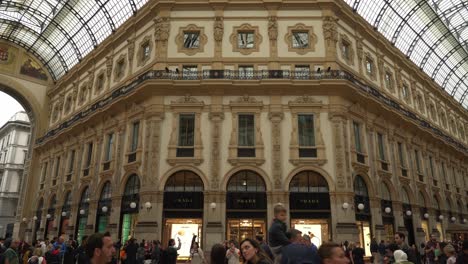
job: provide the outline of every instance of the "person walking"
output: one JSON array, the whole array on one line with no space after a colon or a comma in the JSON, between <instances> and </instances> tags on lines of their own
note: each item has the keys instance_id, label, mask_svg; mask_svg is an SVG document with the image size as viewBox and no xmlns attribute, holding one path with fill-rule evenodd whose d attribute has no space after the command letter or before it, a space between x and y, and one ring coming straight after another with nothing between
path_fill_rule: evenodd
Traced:
<instances>
[{"instance_id":1,"label":"person walking","mask_svg":"<svg viewBox=\"0 0 468 264\"><path fill-rule=\"evenodd\" d=\"M200 248L198 242L194 242L192 247L190 251L190 256L189 260L191 261L191 264L206 264L206 262L203 250Z\"/></svg>"},{"instance_id":2,"label":"person walking","mask_svg":"<svg viewBox=\"0 0 468 264\"><path fill-rule=\"evenodd\" d=\"M234 240L230 240L229 243L229 248L226 252L226 257L228 261L228 264L238 264L240 263L239 259L241 254L240 255L240 250L236 248Z\"/></svg>"},{"instance_id":3,"label":"person walking","mask_svg":"<svg viewBox=\"0 0 468 264\"><path fill-rule=\"evenodd\" d=\"M12 241L10 245L3 254L4 254L4 258L5 264L19 264L19 257L17 253L17 250L20 242L17 240L12 240Z\"/></svg>"}]
</instances>

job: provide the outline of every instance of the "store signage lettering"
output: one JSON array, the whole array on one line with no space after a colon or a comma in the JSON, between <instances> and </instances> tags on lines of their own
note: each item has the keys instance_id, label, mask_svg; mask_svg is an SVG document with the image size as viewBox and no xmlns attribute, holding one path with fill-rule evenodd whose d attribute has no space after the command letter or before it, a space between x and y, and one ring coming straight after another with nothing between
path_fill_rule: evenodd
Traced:
<instances>
[{"instance_id":1,"label":"store signage lettering","mask_svg":"<svg viewBox=\"0 0 468 264\"><path fill-rule=\"evenodd\" d=\"M256 202L256 200L254 199L237 199L237 203L240 204L255 204Z\"/></svg>"},{"instance_id":2,"label":"store signage lettering","mask_svg":"<svg viewBox=\"0 0 468 264\"><path fill-rule=\"evenodd\" d=\"M319 200L315 199L301 199L300 202L304 204L319 204Z\"/></svg>"},{"instance_id":3,"label":"store signage lettering","mask_svg":"<svg viewBox=\"0 0 468 264\"><path fill-rule=\"evenodd\" d=\"M177 203L191 203L194 201L190 198L179 198L174 201Z\"/></svg>"}]
</instances>

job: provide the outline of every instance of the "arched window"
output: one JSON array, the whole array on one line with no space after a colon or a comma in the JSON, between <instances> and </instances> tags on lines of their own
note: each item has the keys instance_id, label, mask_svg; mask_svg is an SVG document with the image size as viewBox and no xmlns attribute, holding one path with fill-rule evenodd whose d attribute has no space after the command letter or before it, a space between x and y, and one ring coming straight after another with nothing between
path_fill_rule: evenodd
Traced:
<instances>
[{"instance_id":1,"label":"arched window","mask_svg":"<svg viewBox=\"0 0 468 264\"><path fill-rule=\"evenodd\" d=\"M457 201L458 210L461 215L463 213L463 209L462 205L460 201Z\"/></svg>"},{"instance_id":2,"label":"arched window","mask_svg":"<svg viewBox=\"0 0 468 264\"><path fill-rule=\"evenodd\" d=\"M99 201L101 202L103 201L110 200L111 198L111 185L109 181L107 181L104 185L101 191L100 197Z\"/></svg>"},{"instance_id":3,"label":"arched window","mask_svg":"<svg viewBox=\"0 0 468 264\"><path fill-rule=\"evenodd\" d=\"M71 205L71 201L72 197L71 195L71 191L68 191L65 196L63 207L62 211L67 211L63 208L69 209Z\"/></svg>"},{"instance_id":4,"label":"arched window","mask_svg":"<svg viewBox=\"0 0 468 264\"><path fill-rule=\"evenodd\" d=\"M228 183L227 190L229 192L265 192L266 189L265 184L261 176L256 173L257 172L247 170L243 170L238 172L231 177Z\"/></svg>"},{"instance_id":5,"label":"arched window","mask_svg":"<svg viewBox=\"0 0 468 264\"><path fill-rule=\"evenodd\" d=\"M354 188L356 195L358 195L368 197L368 191L367 186L365 182L362 177L358 175L359 176L356 176L354 183Z\"/></svg>"},{"instance_id":6,"label":"arched window","mask_svg":"<svg viewBox=\"0 0 468 264\"><path fill-rule=\"evenodd\" d=\"M291 181L289 187L290 192L317 193L328 193L329 191L328 184L324 177L317 173L313 171L304 171L295 175Z\"/></svg>"},{"instance_id":7,"label":"arched window","mask_svg":"<svg viewBox=\"0 0 468 264\"><path fill-rule=\"evenodd\" d=\"M420 190L418 197L418 201L420 206L425 207L426 207L426 202L423 194Z\"/></svg>"},{"instance_id":8,"label":"arched window","mask_svg":"<svg viewBox=\"0 0 468 264\"><path fill-rule=\"evenodd\" d=\"M133 175L129 177L125 186L124 195L125 196L139 195L140 184L140 182L138 176L135 174L133 174Z\"/></svg>"},{"instance_id":9,"label":"arched window","mask_svg":"<svg viewBox=\"0 0 468 264\"><path fill-rule=\"evenodd\" d=\"M105 232L106 229L108 224L108 216L110 212L111 202L111 185L110 181L108 181L103 185L99 198L97 211L96 218L97 216L96 222L95 231L101 233Z\"/></svg>"},{"instance_id":10,"label":"arched window","mask_svg":"<svg viewBox=\"0 0 468 264\"><path fill-rule=\"evenodd\" d=\"M82 210L87 210L89 206L89 187L87 186L82 192L80 200L79 208L80 212ZM80 213L81 215L81 212Z\"/></svg>"},{"instance_id":11,"label":"arched window","mask_svg":"<svg viewBox=\"0 0 468 264\"><path fill-rule=\"evenodd\" d=\"M390 201L391 199L391 197L389 189L386 183L384 183L381 185L382 189L382 199Z\"/></svg>"},{"instance_id":12,"label":"arched window","mask_svg":"<svg viewBox=\"0 0 468 264\"><path fill-rule=\"evenodd\" d=\"M51 209L55 209L56 205L56 195L53 195L51 199L50 200L50 204L49 208Z\"/></svg>"},{"instance_id":13,"label":"arched window","mask_svg":"<svg viewBox=\"0 0 468 264\"><path fill-rule=\"evenodd\" d=\"M40 214L42 213L43 206L43 202L44 204L42 197L39 201L37 208L37 214L35 215ZM40 216L37 217L40 219Z\"/></svg>"},{"instance_id":14,"label":"arched window","mask_svg":"<svg viewBox=\"0 0 468 264\"><path fill-rule=\"evenodd\" d=\"M440 203L438 198L436 197L438 196L434 196L434 201L437 209L440 210L441 208L440 207Z\"/></svg>"},{"instance_id":15,"label":"arched window","mask_svg":"<svg viewBox=\"0 0 468 264\"><path fill-rule=\"evenodd\" d=\"M198 175L191 171L179 171L170 176L166 183L164 191L169 192L203 192L204 188L203 183L201 179Z\"/></svg>"},{"instance_id":16,"label":"arched window","mask_svg":"<svg viewBox=\"0 0 468 264\"><path fill-rule=\"evenodd\" d=\"M402 195L402 199L403 203L410 204L409 197L407 190L404 188L403 187Z\"/></svg>"}]
</instances>

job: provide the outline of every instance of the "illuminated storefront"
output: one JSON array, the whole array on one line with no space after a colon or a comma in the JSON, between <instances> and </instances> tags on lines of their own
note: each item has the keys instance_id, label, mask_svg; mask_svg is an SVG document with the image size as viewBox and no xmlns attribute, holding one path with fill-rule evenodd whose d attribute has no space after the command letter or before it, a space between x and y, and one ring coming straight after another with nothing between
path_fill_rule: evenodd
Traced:
<instances>
[{"instance_id":1,"label":"illuminated storefront","mask_svg":"<svg viewBox=\"0 0 468 264\"><path fill-rule=\"evenodd\" d=\"M406 189L404 187L401 193L402 195L402 201L403 201L402 205L403 223L408 235L408 241L409 245L411 245L415 244L416 240L415 239L415 235L413 221L413 213L411 205L409 201L409 197Z\"/></svg>"},{"instance_id":2,"label":"illuminated storefront","mask_svg":"<svg viewBox=\"0 0 468 264\"><path fill-rule=\"evenodd\" d=\"M192 241L202 243L203 212L204 198L204 186L200 177L192 171L179 171L170 176L165 186L164 193L164 200L163 219L164 223L163 232L163 246L167 246L170 238L175 239L176 243L180 238L181 244L181 248L178 252L178 259L187 260L190 255L190 249Z\"/></svg>"},{"instance_id":3,"label":"illuminated storefront","mask_svg":"<svg viewBox=\"0 0 468 264\"><path fill-rule=\"evenodd\" d=\"M304 171L295 175L291 180L289 188L290 192L289 199L290 211L291 227L297 229L310 236L313 243L318 247L325 241L329 241L331 239L330 224L330 205L329 188L327 182L323 176L313 171Z\"/></svg>"},{"instance_id":4,"label":"illuminated storefront","mask_svg":"<svg viewBox=\"0 0 468 264\"><path fill-rule=\"evenodd\" d=\"M106 231L108 223L109 223L109 215L111 208L111 185L109 181L106 181L102 189L98 203L97 211L96 213L96 217L95 232L98 232L103 233Z\"/></svg>"},{"instance_id":5,"label":"illuminated storefront","mask_svg":"<svg viewBox=\"0 0 468 264\"><path fill-rule=\"evenodd\" d=\"M89 208L89 189L87 186L82 192L79 206L78 211L76 224L75 228L75 237L80 244L81 244L82 238L84 236L85 230L87 223Z\"/></svg>"},{"instance_id":6,"label":"illuminated storefront","mask_svg":"<svg viewBox=\"0 0 468 264\"><path fill-rule=\"evenodd\" d=\"M65 196L64 203L62 207L60 222L58 235L60 236L66 232L68 228L70 219L69 219L71 211L71 203L72 199L71 195L71 191L68 191Z\"/></svg>"},{"instance_id":7,"label":"illuminated storefront","mask_svg":"<svg viewBox=\"0 0 468 264\"><path fill-rule=\"evenodd\" d=\"M228 183L227 188L226 204L227 230L226 238L229 240L233 239L239 242L246 238L254 238L258 235L265 236L266 232L266 215L267 211L266 188L263 179L255 171L244 170L238 172L231 177Z\"/></svg>"},{"instance_id":8,"label":"illuminated storefront","mask_svg":"<svg viewBox=\"0 0 468 264\"><path fill-rule=\"evenodd\" d=\"M47 239L52 239L53 234L50 238L48 233L52 232L54 224L55 215L56 199L56 195L53 195L50 201L49 207L47 211L45 227L44 234L44 238Z\"/></svg>"},{"instance_id":9,"label":"illuminated storefront","mask_svg":"<svg viewBox=\"0 0 468 264\"><path fill-rule=\"evenodd\" d=\"M356 224L358 228L359 232L359 241L362 248L364 248L366 256L371 256L370 248L370 244L372 236L371 227L371 217L370 204L367 186L363 178L359 175L357 175L354 182L355 199Z\"/></svg>"},{"instance_id":10,"label":"illuminated storefront","mask_svg":"<svg viewBox=\"0 0 468 264\"><path fill-rule=\"evenodd\" d=\"M124 244L130 238L134 236L135 230L135 226L138 220L138 216L140 199L139 195L140 187L140 181L138 175L134 174L129 177L125 186L124 194L121 203L120 220L121 226L120 224L119 234L122 244Z\"/></svg>"}]
</instances>

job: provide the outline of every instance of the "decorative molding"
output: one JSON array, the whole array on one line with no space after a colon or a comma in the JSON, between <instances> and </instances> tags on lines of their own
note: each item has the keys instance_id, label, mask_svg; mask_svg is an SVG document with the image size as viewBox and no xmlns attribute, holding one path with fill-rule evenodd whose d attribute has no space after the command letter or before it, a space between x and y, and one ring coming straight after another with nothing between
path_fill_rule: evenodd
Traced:
<instances>
[{"instance_id":1,"label":"decorative molding","mask_svg":"<svg viewBox=\"0 0 468 264\"><path fill-rule=\"evenodd\" d=\"M275 16L270 16L268 19L268 35L270 40L272 41L276 41L278 36L278 28L277 17Z\"/></svg>"},{"instance_id":2,"label":"decorative molding","mask_svg":"<svg viewBox=\"0 0 468 264\"><path fill-rule=\"evenodd\" d=\"M189 24L188 26L182 27L179 28L179 32L177 36L176 35L175 40L177 47L177 49L179 53L183 53L189 56L192 56L198 53L204 52L204 48L208 41L208 39L205 33L204 32L204 27L198 27L197 25L193 24ZM188 48L184 47L184 37L185 33L198 33L199 35L199 43L198 47L192 48Z\"/></svg>"},{"instance_id":3,"label":"decorative molding","mask_svg":"<svg viewBox=\"0 0 468 264\"><path fill-rule=\"evenodd\" d=\"M281 154L281 122L284 117L284 112L269 112L269 118L272 123L272 152L273 174L274 189L282 189L282 170L281 161L282 163Z\"/></svg>"},{"instance_id":4,"label":"decorative molding","mask_svg":"<svg viewBox=\"0 0 468 264\"><path fill-rule=\"evenodd\" d=\"M127 65L126 57L127 57L125 53L124 53L120 55L116 61L116 64L113 70L114 70L114 82L117 82L121 80L125 75L125 73ZM120 68L121 67L123 68Z\"/></svg>"},{"instance_id":5,"label":"decorative molding","mask_svg":"<svg viewBox=\"0 0 468 264\"><path fill-rule=\"evenodd\" d=\"M146 64L151 58L151 56L153 49L153 42L151 41L151 37L150 35L146 35L141 41L138 46L138 48L137 55L138 53L137 60L137 66L142 66ZM149 54L146 58L145 56L144 51L144 46L147 45L148 45L149 49Z\"/></svg>"},{"instance_id":6,"label":"decorative molding","mask_svg":"<svg viewBox=\"0 0 468 264\"><path fill-rule=\"evenodd\" d=\"M153 20L154 22L154 26L155 32L154 30L155 41L158 42L165 42L169 39L170 29L170 18L168 17L164 17L158 16Z\"/></svg>"},{"instance_id":7,"label":"decorative molding","mask_svg":"<svg viewBox=\"0 0 468 264\"><path fill-rule=\"evenodd\" d=\"M254 52L258 52L263 39L259 32L259 27L250 25L250 24L245 23L240 26L234 26L233 28L233 32L230 37L230 41L232 46L232 51L235 52L239 52L244 55L249 55ZM253 33L254 37L254 41L253 46L252 48L239 48L238 43L238 34L243 32L249 32Z\"/></svg>"},{"instance_id":8,"label":"decorative molding","mask_svg":"<svg viewBox=\"0 0 468 264\"><path fill-rule=\"evenodd\" d=\"M376 79L377 71L374 58L369 52L365 52L364 54L365 58L364 63L364 67L366 74L371 80L375 81ZM371 65L370 73L367 69L367 61L369 61Z\"/></svg>"},{"instance_id":9,"label":"decorative molding","mask_svg":"<svg viewBox=\"0 0 468 264\"><path fill-rule=\"evenodd\" d=\"M288 32L285 36L285 40L288 46L288 51L291 52L296 52L297 54L304 55L308 53L309 52L314 52L315 50L315 45L317 42L317 37L314 33L313 26L306 26L306 25L302 23L298 23L297 25L291 26L288 27ZM303 48L297 48L293 47L293 34L296 32L303 32L308 34L308 46Z\"/></svg>"},{"instance_id":10,"label":"decorative molding","mask_svg":"<svg viewBox=\"0 0 468 264\"><path fill-rule=\"evenodd\" d=\"M345 34L340 34L340 53L343 60L349 65L353 66L354 64L354 58L355 54L351 39ZM344 51L345 46L349 47L348 48L348 56L345 56Z\"/></svg>"},{"instance_id":11,"label":"decorative molding","mask_svg":"<svg viewBox=\"0 0 468 264\"><path fill-rule=\"evenodd\" d=\"M330 47L335 47L336 44L338 40L338 36L337 23L339 19L333 16L324 16L323 19L323 23L322 28L323 26L324 37L326 41L327 46Z\"/></svg>"},{"instance_id":12,"label":"decorative molding","mask_svg":"<svg viewBox=\"0 0 468 264\"><path fill-rule=\"evenodd\" d=\"M217 16L216 16L214 20L214 26L213 24L214 29L213 32L215 41L218 42L222 42L224 34L224 28L223 17Z\"/></svg>"}]
</instances>

